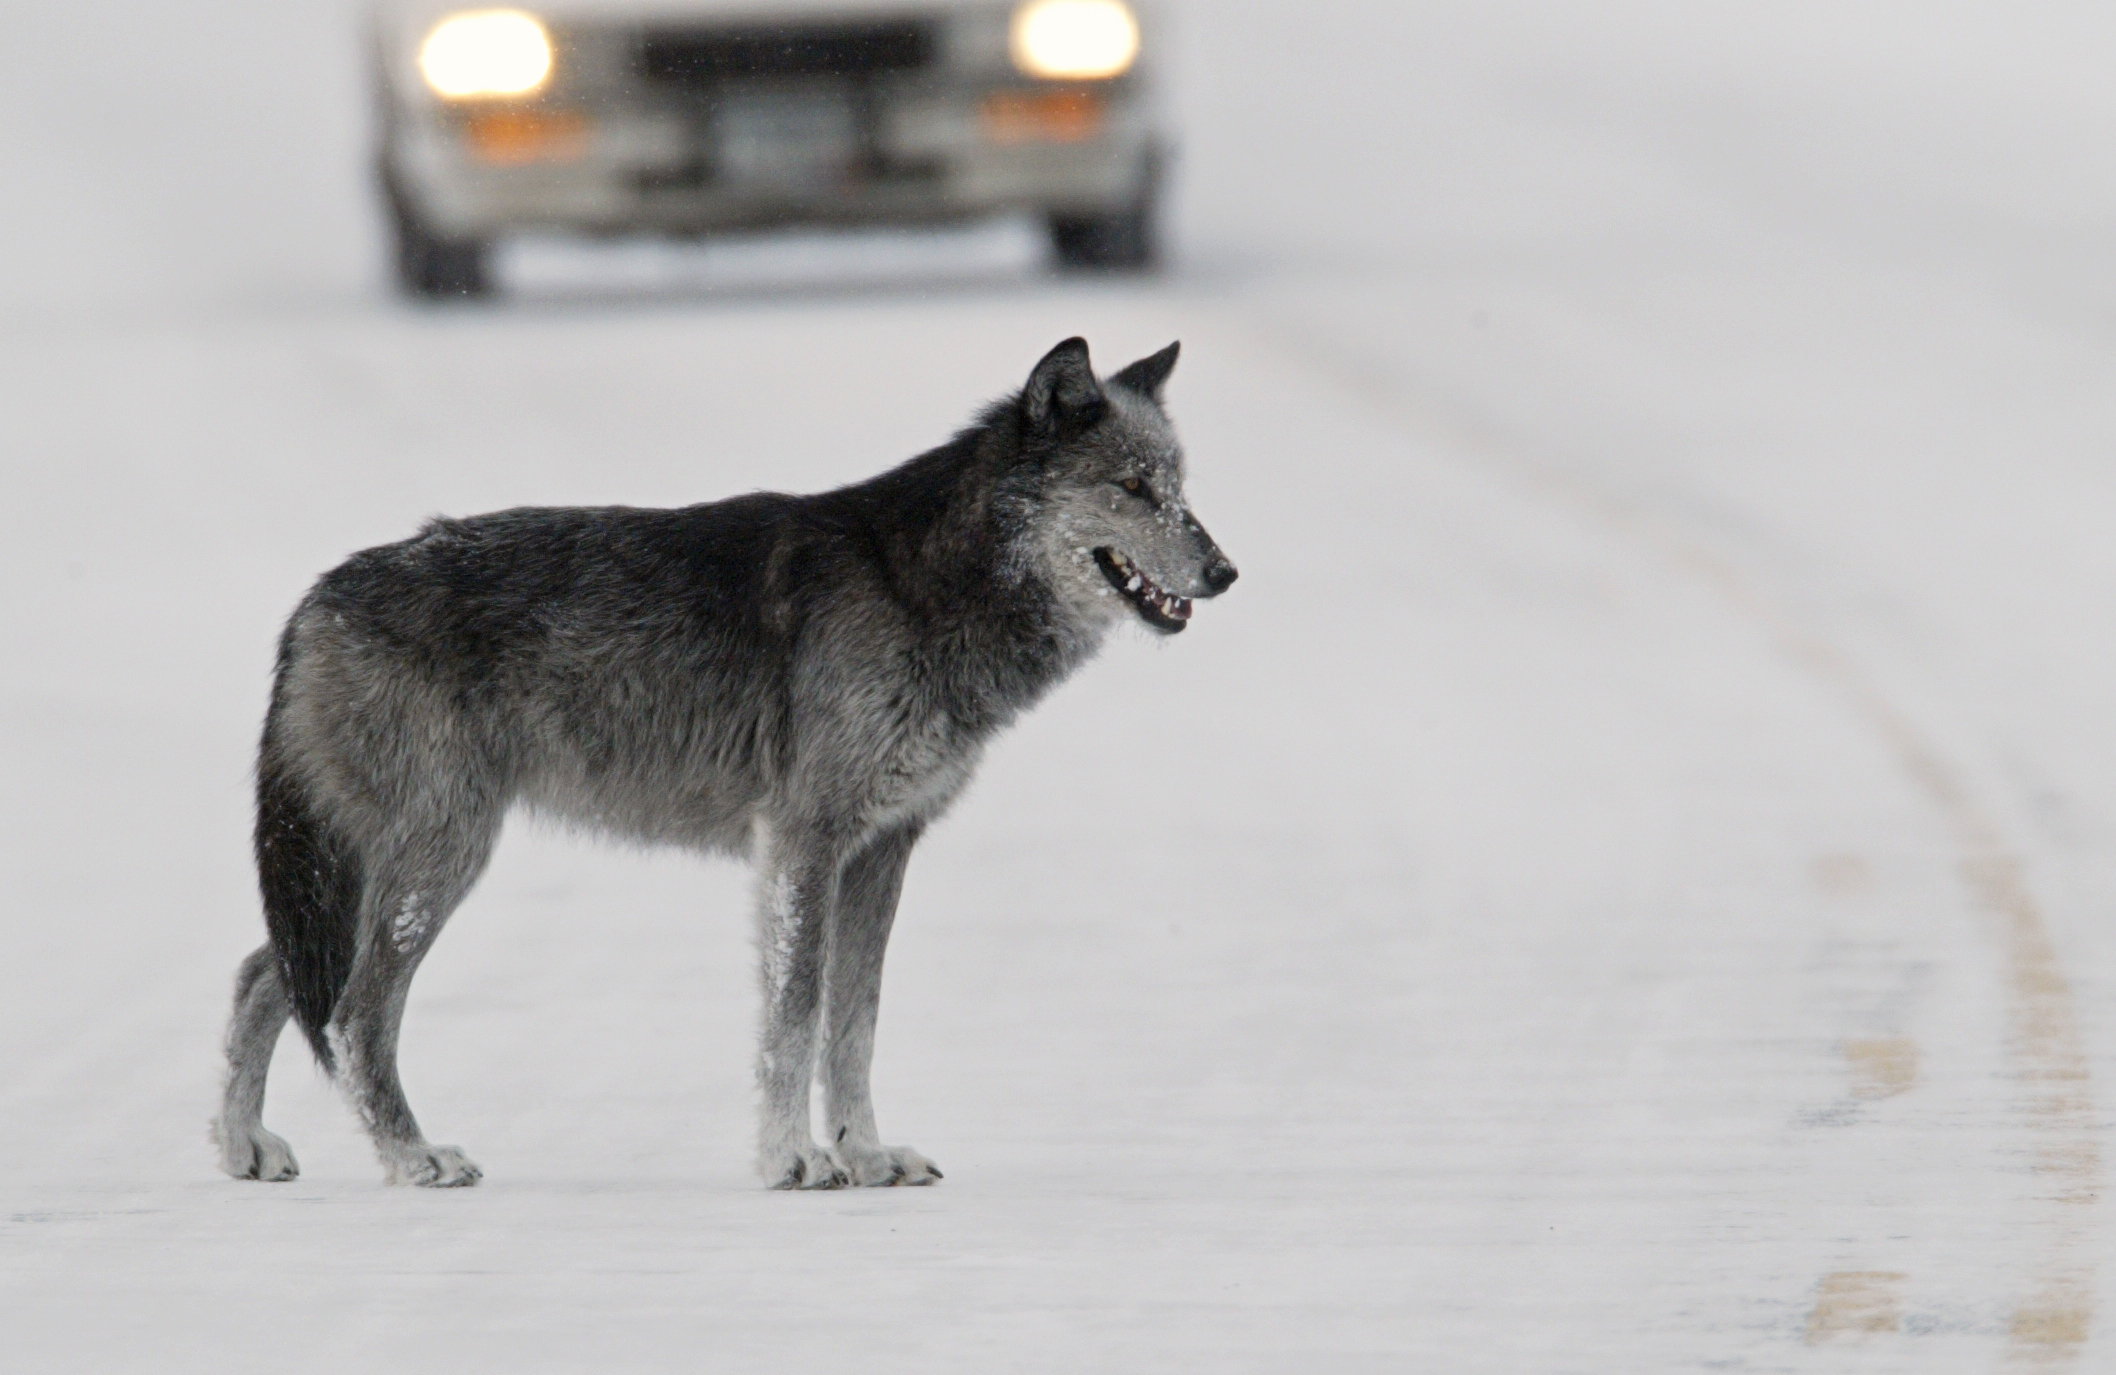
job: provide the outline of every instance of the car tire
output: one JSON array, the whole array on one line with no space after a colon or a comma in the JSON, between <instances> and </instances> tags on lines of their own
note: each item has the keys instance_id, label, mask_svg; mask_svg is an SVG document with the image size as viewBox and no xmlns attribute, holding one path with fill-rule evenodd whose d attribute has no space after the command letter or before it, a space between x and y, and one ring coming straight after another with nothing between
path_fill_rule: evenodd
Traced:
<instances>
[{"instance_id":1,"label":"car tire","mask_svg":"<svg viewBox=\"0 0 2116 1375\"><path fill-rule=\"evenodd\" d=\"M1055 262L1064 271L1144 271L1152 268L1157 260L1155 211L1150 201L1112 214L1085 215L1051 212L1048 221Z\"/></svg>"},{"instance_id":2,"label":"car tire","mask_svg":"<svg viewBox=\"0 0 2116 1375\"><path fill-rule=\"evenodd\" d=\"M385 185L394 235L394 256L398 286L407 296L422 300L483 298L493 294L489 245L483 240L446 238L431 231L385 176Z\"/></svg>"},{"instance_id":3,"label":"car tire","mask_svg":"<svg viewBox=\"0 0 2116 1375\"><path fill-rule=\"evenodd\" d=\"M480 298L492 295L488 245L479 240L450 240L432 236L416 223L399 223L396 245L396 261L400 287L411 297L428 300Z\"/></svg>"}]
</instances>

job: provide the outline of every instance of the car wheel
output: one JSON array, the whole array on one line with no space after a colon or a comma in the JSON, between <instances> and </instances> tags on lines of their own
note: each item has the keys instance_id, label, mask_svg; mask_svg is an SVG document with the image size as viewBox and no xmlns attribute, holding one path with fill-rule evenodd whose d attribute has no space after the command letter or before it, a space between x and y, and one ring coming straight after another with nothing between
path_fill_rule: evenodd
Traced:
<instances>
[{"instance_id":1,"label":"car wheel","mask_svg":"<svg viewBox=\"0 0 2116 1375\"><path fill-rule=\"evenodd\" d=\"M487 297L494 291L489 268L489 245L482 240L445 238L430 231L392 187L388 196L394 239L395 264L400 288L414 298L430 300Z\"/></svg>"},{"instance_id":2,"label":"car wheel","mask_svg":"<svg viewBox=\"0 0 2116 1375\"><path fill-rule=\"evenodd\" d=\"M488 264L488 245L478 240L448 240L430 236L417 224L399 224L396 253L399 282L405 293L423 299L470 298L490 296L492 287Z\"/></svg>"},{"instance_id":3,"label":"car wheel","mask_svg":"<svg viewBox=\"0 0 2116 1375\"><path fill-rule=\"evenodd\" d=\"M1048 219L1056 263L1063 270L1140 271L1151 268L1156 260L1155 216L1151 202L1111 214L1085 215L1053 212Z\"/></svg>"}]
</instances>

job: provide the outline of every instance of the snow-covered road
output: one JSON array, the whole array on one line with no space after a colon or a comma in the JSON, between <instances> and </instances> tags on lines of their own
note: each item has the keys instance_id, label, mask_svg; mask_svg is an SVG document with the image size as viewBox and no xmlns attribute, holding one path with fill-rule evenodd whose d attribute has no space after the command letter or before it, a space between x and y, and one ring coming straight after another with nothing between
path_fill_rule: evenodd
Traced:
<instances>
[{"instance_id":1,"label":"snow-covered road","mask_svg":"<svg viewBox=\"0 0 2116 1375\"><path fill-rule=\"evenodd\" d=\"M2116 1288L2106 1135L2116 1081L2116 473L2116 18L2083 4L1191 4L1179 13L1183 269L1151 285L1052 283L1006 226L931 245L797 246L669 264L651 254L523 255L521 296L493 310L413 312L381 296L361 178L357 29L349 14L219 0L200 7L57 7L0 20L0 570L0 808L0 1371L1887 1371L2104 1367ZM288 1042L267 1110L305 1174L272 1188L221 1179L203 1140L231 971L260 934L247 855L247 770L277 623L317 570L428 515L530 503L666 503L851 480L930 444L1076 331L1108 366L1182 337L1171 401L1191 447L1193 497L1245 576L1174 642L1126 638L1017 730L913 864L887 985L876 1085L884 1130L943 1163L938 1189L784 1196L748 1177L751 952L741 872L518 828L422 973L406 1027L405 1079L426 1126L486 1167L472 1192L386 1191L347 1113Z\"/></svg>"}]
</instances>

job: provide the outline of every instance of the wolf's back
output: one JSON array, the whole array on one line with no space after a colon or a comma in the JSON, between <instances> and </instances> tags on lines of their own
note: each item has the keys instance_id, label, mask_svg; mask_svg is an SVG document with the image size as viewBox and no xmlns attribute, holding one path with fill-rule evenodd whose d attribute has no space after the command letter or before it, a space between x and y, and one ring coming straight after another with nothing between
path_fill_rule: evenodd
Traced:
<instances>
[{"instance_id":1,"label":"wolf's back","mask_svg":"<svg viewBox=\"0 0 2116 1375\"><path fill-rule=\"evenodd\" d=\"M691 751L724 762L769 735L756 726L762 683L785 673L785 634L774 630L766 584L794 498L761 493L679 510L523 508L459 520L435 519L411 539L360 551L321 577L290 619L282 639L257 768L255 851L267 929L293 1013L325 1068L336 1069L326 1030L354 971L367 886L386 883L395 855L385 837L403 832L456 835L470 803L494 821L555 741L564 758L554 772L565 777L617 739L635 742L656 761ZM626 709L580 687L614 671L625 670ZM583 795L582 816L612 816L609 797ZM350 771L362 777L358 789L319 786ZM671 721L678 727L673 745L654 734ZM791 548L779 564L802 564L801 548Z\"/></svg>"}]
</instances>

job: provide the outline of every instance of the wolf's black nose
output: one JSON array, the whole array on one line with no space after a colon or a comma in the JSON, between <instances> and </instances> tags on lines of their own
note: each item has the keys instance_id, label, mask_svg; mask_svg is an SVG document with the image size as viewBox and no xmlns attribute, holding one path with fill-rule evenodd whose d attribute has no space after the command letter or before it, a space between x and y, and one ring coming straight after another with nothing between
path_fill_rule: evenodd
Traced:
<instances>
[{"instance_id":1,"label":"wolf's black nose","mask_svg":"<svg viewBox=\"0 0 2116 1375\"><path fill-rule=\"evenodd\" d=\"M1239 575L1236 567L1222 556L1217 556L1203 569L1202 578L1212 594L1216 595L1224 591L1235 582Z\"/></svg>"}]
</instances>

